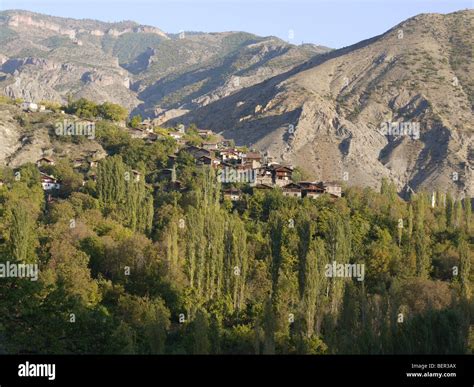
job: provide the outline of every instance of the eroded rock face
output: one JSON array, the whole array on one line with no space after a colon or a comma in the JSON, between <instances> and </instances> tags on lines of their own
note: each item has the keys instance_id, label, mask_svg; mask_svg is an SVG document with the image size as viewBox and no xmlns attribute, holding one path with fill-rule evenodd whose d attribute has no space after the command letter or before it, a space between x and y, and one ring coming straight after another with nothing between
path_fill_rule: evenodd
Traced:
<instances>
[{"instance_id":1,"label":"eroded rock face","mask_svg":"<svg viewBox=\"0 0 474 387\"><path fill-rule=\"evenodd\" d=\"M59 25L54 23L35 18L29 15L15 14L8 18L7 24L9 27L22 28L31 28L29 27L44 29L54 32L59 34L66 35L71 38L74 38L76 34L76 31L72 29L63 28Z\"/></svg>"},{"instance_id":2,"label":"eroded rock face","mask_svg":"<svg viewBox=\"0 0 474 387\"><path fill-rule=\"evenodd\" d=\"M28 65L37 67L39 69L36 71L49 70L55 70L61 68L62 64L49 60L41 58L28 57L26 58L19 58L9 59L4 61L1 67L1 71L7 73L13 74L16 72L20 72L23 68L23 67Z\"/></svg>"},{"instance_id":3,"label":"eroded rock face","mask_svg":"<svg viewBox=\"0 0 474 387\"><path fill-rule=\"evenodd\" d=\"M64 23L56 23L50 20L46 20L39 15L23 12L10 14L4 23L9 27L17 29L40 29L49 31L56 34L64 35L72 39L76 38L77 34L82 33L89 34L95 36L101 36L108 35L117 37L129 33L144 33L155 34L167 39L169 38L164 32L157 28L149 26L139 26L119 28L93 29L91 30L78 27L74 28L69 28L64 25ZM62 18L53 18L59 21Z\"/></svg>"},{"instance_id":4,"label":"eroded rock face","mask_svg":"<svg viewBox=\"0 0 474 387\"><path fill-rule=\"evenodd\" d=\"M0 111L2 118L0 121L0 165L6 165L9 158L11 156L21 147L20 139L21 135L16 124L12 113L8 109L2 108Z\"/></svg>"},{"instance_id":5,"label":"eroded rock face","mask_svg":"<svg viewBox=\"0 0 474 387\"><path fill-rule=\"evenodd\" d=\"M81 79L84 83L93 83L102 86L109 86L114 84L115 80L113 76L93 71L89 71L84 73Z\"/></svg>"}]
</instances>

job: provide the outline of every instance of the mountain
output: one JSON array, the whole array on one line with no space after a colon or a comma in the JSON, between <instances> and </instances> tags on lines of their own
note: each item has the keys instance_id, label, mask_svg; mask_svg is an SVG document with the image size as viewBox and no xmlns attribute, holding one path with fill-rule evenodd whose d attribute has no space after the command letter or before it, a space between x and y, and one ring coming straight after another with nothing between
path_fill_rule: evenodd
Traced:
<instances>
[{"instance_id":1,"label":"mountain","mask_svg":"<svg viewBox=\"0 0 474 387\"><path fill-rule=\"evenodd\" d=\"M107 23L91 20L78 20L46 16L30 12L13 10L0 12L0 90L11 97L37 101L44 100L65 100L69 94L74 98L84 97L100 102L109 101L121 104L138 114L156 116L169 110L186 112L191 108L205 105L244 87L258 83L302 63L318 53L327 52L327 48L313 45L295 46L273 37L264 38L243 32L207 33L186 32L177 35L167 34L156 27L144 26L133 22Z\"/></svg>"},{"instance_id":2,"label":"mountain","mask_svg":"<svg viewBox=\"0 0 474 387\"><path fill-rule=\"evenodd\" d=\"M378 186L383 176L392 179L403 194L422 189L456 191L460 194L474 195L474 155L473 126L474 86L472 52L474 41L472 33L474 11L466 10L448 14L424 14L408 19L381 35L339 50L313 45L294 46L274 37L261 37L242 32L168 34L154 27L140 25L129 21L114 23L53 17L22 11L0 11L0 91L9 96L29 100L65 100L68 96L120 103L136 114L156 118L157 122L166 126L195 123L200 127L212 129L237 142L267 152L279 161L299 166L313 179L345 181L349 185ZM397 135L399 126L409 130L411 135ZM395 131L387 135L387 126Z\"/></svg>"},{"instance_id":3,"label":"mountain","mask_svg":"<svg viewBox=\"0 0 474 387\"><path fill-rule=\"evenodd\" d=\"M199 126L211 128L236 141L268 152L279 160L300 166L311 175L323 180L337 179L351 185L378 186L383 176L392 179L402 193L426 189L450 190L474 195L474 145L473 128L474 86L472 52L474 44L473 26L474 11L467 10L445 15L435 14L422 14L407 20L381 35L354 45L318 56L296 68L197 109L179 118L180 122L194 122ZM403 128L419 131L419 136L397 135L395 124L401 124ZM394 135L387 135L386 127L393 125Z\"/></svg>"}]
</instances>

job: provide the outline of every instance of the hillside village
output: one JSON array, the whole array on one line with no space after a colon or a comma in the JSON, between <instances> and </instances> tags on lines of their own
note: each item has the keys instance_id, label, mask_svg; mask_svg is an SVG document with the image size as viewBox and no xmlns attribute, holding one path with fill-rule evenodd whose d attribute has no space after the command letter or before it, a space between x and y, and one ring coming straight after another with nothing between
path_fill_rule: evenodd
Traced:
<instances>
[{"instance_id":1,"label":"hillside village","mask_svg":"<svg viewBox=\"0 0 474 387\"><path fill-rule=\"evenodd\" d=\"M176 151L168 156L168 167L159 171L159 181L168 181L168 189L181 189L180 181L176 179L175 162L177 157L181 152L185 152L191 156L197 166L208 166L214 169L223 189L223 198L235 202L240 200L242 196L242 188L246 186L256 190L262 190L281 189L284 196L300 198L316 198L326 193L332 198L342 197L342 187L338 182L318 181L295 181L294 170L293 166L278 164L269 154L234 146L233 141L226 139L210 130L192 127L187 130L180 124L177 129L167 129L156 127L152 120L144 120L135 127L120 125L132 138L144 140L148 144L170 138L176 141ZM61 181L45 172L45 167L55 165L54 157L50 156L44 156L35 161L40 172L43 189L48 192L49 200L54 200L54 191L61 189ZM72 161L74 170L84 173L85 179L95 181L97 176L95 171L98 163L106 154L101 155L97 152L92 152L85 157L76 158ZM21 108L26 112L51 112L42 105L30 102L21 102ZM135 179L140 179L142 174L138 171L132 170ZM83 185L87 184L84 179Z\"/></svg>"}]
</instances>

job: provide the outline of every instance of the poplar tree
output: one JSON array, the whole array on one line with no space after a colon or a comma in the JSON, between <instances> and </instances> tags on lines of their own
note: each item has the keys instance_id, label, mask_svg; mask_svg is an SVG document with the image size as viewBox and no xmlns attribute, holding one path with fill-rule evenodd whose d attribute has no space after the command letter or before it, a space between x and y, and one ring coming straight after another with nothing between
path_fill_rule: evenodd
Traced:
<instances>
[{"instance_id":1,"label":"poplar tree","mask_svg":"<svg viewBox=\"0 0 474 387\"><path fill-rule=\"evenodd\" d=\"M117 207L125 201L125 191L126 176L131 177L126 174L126 170L124 165L120 156L111 156L113 157L108 157L100 162L98 166L97 179L97 189L99 200L102 205L106 210L110 211Z\"/></svg>"},{"instance_id":2,"label":"poplar tree","mask_svg":"<svg viewBox=\"0 0 474 387\"><path fill-rule=\"evenodd\" d=\"M446 224L448 229L452 228L454 219L453 220L454 214L454 204L453 199L449 191L446 195L446 209L445 207L446 215Z\"/></svg>"},{"instance_id":3,"label":"poplar tree","mask_svg":"<svg viewBox=\"0 0 474 387\"><path fill-rule=\"evenodd\" d=\"M424 223L425 219L426 204L424 195L417 195L416 205L415 222L416 222L415 229L415 241L416 263L416 275L423 278L427 278L430 270L431 263L429 249L430 239L429 241L429 236L426 235Z\"/></svg>"},{"instance_id":4,"label":"poplar tree","mask_svg":"<svg viewBox=\"0 0 474 387\"><path fill-rule=\"evenodd\" d=\"M196 205L189 207L186 218L186 271L190 284L199 302L205 302L215 297L219 297L224 287L224 247L225 217L219 203L220 193L220 187L213 171L208 168L204 171L200 187L196 192Z\"/></svg>"},{"instance_id":5,"label":"poplar tree","mask_svg":"<svg viewBox=\"0 0 474 387\"><path fill-rule=\"evenodd\" d=\"M460 272L461 292L463 296L469 300L471 291L470 284L470 279L469 281L471 262L469 244L463 237L459 242L458 251L460 262Z\"/></svg>"},{"instance_id":6,"label":"poplar tree","mask_svg":"<svg viewBox=\"0 0 474 387\"><path fill-rule=\"evenodd\" d=\"M237 309L241 309L243 305L245 297L245 287L247 276L248 267L247 236L244 225L237 215L230 215L226 223L226 228L224 248L224 262L225 282L224 284L227 295L232 299L233 308Z\"/></svg>"},{"instance_id":7,"label":"poplar tree","mask_svg":"<svg viewBox=\"0 0 474 387\"><path fill-rule=\"evenodd\" d=\"M349 223L347 219L335 214L332 218L329 219L328 229L326 237L329 260L329 264L335 261L338 264L345 264L350 261L351 253L351 236ZM343 296L346 279L337 277L333 272L333 276L330 280L330 291L329 291L331 302L331 313L336 317Z\"/></svg>"},{"instance_id":8,"label":"poplar tree","mask_svg":"<svg viewBox=\"0 0 474 387\"><path fill-rule=\"evenodd\" d=\"M310 247L304 260L305 264L303 277L304 281L301 302L301 309L305 325L305 334L308 338L313 336L314 332L320 333L317 322L317 314L321 318L324 312L323 306L327 281L324 269L327 262L327 258L323 240L319 238L312 242Z\"/></svg>"},{"instance_id":9,"label":"poplar tree","mask_svg":"<svg viewBox=\"0 0 474 387\"><path fill-rule=\"evenodd\" d=\"M21 206L14 206L11 210L11 222L9 230L9 239L8 243L11 256L16 262L27 263L35 262L35 247L36 243L35 228L35 223L25 207Z\"/></svg>"},{"instance_id":10,"label":"poplar tree","mask_svg":"<svg viewBox=\"0 0 474 387\"><path fill-rule=\"evenodd\" d=\"M276 327L275 314L273 308L272 302L269 298L265 303L263 317L264 342L263 345L263 354L275 354L275 331Z\"/></svg>"},{"instance_id":11,"label":"poplar tree","mask_svg":"<svg viewBox=\"0 0 474 387\"><path fill-rule=\"evenodd\" d=\"M464 199L464 219L466 231L468 233L470 232L471 226L472 208L471 199L469 195L465 195L467 196Z\"/></svg>"},{"instance_id":12,"label":"poplar tree","mask_svg":"<svg viewBox=\"0 0 474 387\"><path fill-rule=\"evenodd\" d=\"M409 240L411 241L412 236L413 232L413 216L414 218L413 211L413 206L411 202L410 203L408 209L408 220L407 231Z\"/></svg>"},{"instance_id":13,"label":"poplar tree","mask_svg":"<svg viewBox=\"0 0 474 387\"><path fill-rule=\"evenodd\" d=\"M167 262L169 271L174 278L178 269L179 261L179 255L178 234L179 220L176 211L175 211L169 222L168 226L165 233L166 257Z\"/></svg>"},{"instance_id":14,"label":"poplar tree","mask_svg":"<svg viewBox=\"0 0 474 387\"><path fill-rule=\"evenodd\" d=\"M193 322L193 354L208 354L210 349L209 330L209 323L208 318L205 312L201 309L199 309L196 314L195 320Z\"/></svg>"}]
</instances>

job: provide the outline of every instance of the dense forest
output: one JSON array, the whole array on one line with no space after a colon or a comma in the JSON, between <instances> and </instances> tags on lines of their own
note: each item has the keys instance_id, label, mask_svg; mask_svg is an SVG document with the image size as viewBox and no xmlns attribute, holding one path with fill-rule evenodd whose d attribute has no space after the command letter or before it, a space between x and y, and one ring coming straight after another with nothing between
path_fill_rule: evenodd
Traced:
<instances>
[{"instance_id":1,"label":"dense forest","mask_svg":"<svg viewBox=\"0 0 474 387\"><path fill-rule=\"evenodd\" d=\"M64 159L49 167L49 173L61 179L62 187L50 201L41 187L39 169L33 164L25 164L17 169L2 168L0 192L0 262L38 263L39 279L0 278L0 353L83 354L378 354L409 353L472 353L474 343L471 263L474 240L470 198L459 200L445 192L413 194L408 202L400 199L392 183L383 180L380 193L368 188L345 188L343 198L335 199L325 195L317 199L285 197L279 189L261 191L243 186L243 199L235 203L222 199L221 187L212 168L196 165L187 152L179 152L175 163L180 189L173 189L168 182L155 178L158 170L165 167L176 146L172 139L148 144L105 120L97 124L97 139L109 155L98 164L96 180L87 180ZM326 268L334 263L364 266L364 278L328 276Z\"/></svg>"}]
</instances>

